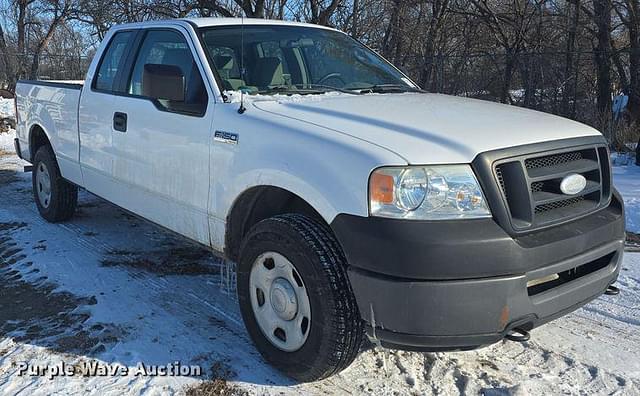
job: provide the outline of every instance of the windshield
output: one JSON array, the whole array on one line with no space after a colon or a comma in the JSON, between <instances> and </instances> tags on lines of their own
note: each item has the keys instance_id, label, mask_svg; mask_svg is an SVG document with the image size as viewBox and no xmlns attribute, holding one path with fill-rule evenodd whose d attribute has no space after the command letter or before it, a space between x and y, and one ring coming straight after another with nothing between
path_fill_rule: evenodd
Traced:
<instances>
[{"instance_id":1,"label":"windshield","mask_svg":"<svg viewBox=\"0 0 640 396\"><path fill-rule=\"evenodd\" d=\"M285 93L298 93L307 94L337 91L353 93L374 92L404 92L418 90L412 82L385 60L355 40L340 32L319 28L296 26L245 25L208 28L201 29L201 35L210 61L219 74L224 90L240 90L250 93L268 94ZM244 63L244 73L240 66Z\"/></svg>"}]
</instances>

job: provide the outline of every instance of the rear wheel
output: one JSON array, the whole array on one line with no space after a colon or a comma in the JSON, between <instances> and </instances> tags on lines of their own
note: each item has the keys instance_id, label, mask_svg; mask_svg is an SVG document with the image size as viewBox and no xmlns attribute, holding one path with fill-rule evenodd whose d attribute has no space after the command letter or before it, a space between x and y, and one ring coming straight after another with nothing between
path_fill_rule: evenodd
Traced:
<instances>
[{"instance_id":1,"label":"rear wheel","mask_svg":"<svg viewBox=\"0 0 640 396\"><path fill-rule=\"evenodd\" d=\"M238 296L245 325L257 348L266 360L289 376L300 381L313 381L328 377L348 367L358 354L364 332L361 318L346 273L346 260L330 229L324 224L303 215L287 214L264 220L253 227L242 242L238 271Z\"/></svg>"},{"instance_id":2,"label":"rear wheel","mask_svg":"<svg viewBox=\"0 0 640 396\"><path fill-rule=\"evenodd\" d=\"M40 215L49 222L59 222L71 218L75 211L77 203L78 190L76 186L63 179L62 177L52 149L48 146L44 146L38 149L34 157L33 166L32 178L34 198Z\"/></svg>"}]
</instances>

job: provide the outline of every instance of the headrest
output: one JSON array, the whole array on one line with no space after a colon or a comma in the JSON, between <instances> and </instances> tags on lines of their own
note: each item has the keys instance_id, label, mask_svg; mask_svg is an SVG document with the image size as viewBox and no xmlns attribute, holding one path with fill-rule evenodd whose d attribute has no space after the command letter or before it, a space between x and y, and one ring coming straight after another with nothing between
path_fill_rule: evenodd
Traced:
<instances>
[{"instance_id":1,"label":"headrest","mask_svg":"<svg viewBox=\"0 0 640 396\"><path fill-rule=\"evenodd\" d=\"M232 56L224 55L219 55L214 57L214 62L217 68L220 69L229 70L233 68L234 64L234 60Z\"/></svg>"},{"instance_id":2,"label":"headrest","mask_svg":"<svg viewBox=\"0 0 640 396\"><path fill-rule=\"evenodd\" d=\"M258 58L255 65L255 86L264 87L271 85L278 85L284 83L283 74L283 67L279 58L275 57L267 57L263 58Z\"/></svg>"}]
</instances>

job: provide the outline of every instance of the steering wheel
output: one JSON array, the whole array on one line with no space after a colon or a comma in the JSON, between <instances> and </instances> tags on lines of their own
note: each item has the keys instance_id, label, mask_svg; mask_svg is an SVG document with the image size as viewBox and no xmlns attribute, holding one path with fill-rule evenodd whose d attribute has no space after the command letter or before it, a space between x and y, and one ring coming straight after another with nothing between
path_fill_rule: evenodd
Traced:
<instances>
[{"instance_id":1,"label":"steering wheel","mask_svg":"<svg viewBox=\"0 0 640 396\"><path fill-rule=\"evenodd\" d=\"M336 72L332 72L327 74L321 78L315 83L318 84L323 84L326 80L333 79L339 80L342 84L343 86L347 84L346 83L343 78L342 79L341 73Z\"/></svg>"}]
</instances>

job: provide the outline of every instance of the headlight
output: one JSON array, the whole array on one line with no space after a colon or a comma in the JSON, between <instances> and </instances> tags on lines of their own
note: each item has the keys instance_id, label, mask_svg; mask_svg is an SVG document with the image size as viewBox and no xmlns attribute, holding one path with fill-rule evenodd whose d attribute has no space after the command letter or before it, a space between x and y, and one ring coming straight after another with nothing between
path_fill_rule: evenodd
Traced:
<instances>
[{"instance_id":1,"label":"headlight","mask_svg":"<svg viewBox=\"0 0 640 396\"><path fill-rule=\"evenodd\" d=\"M400 207L408 211L412 211L418 208L423 202L426 196L428 183L427 179L427 175L423 169L419 168L409 168L409 169L402 170L398 178L396 193L397 191L397 201Z\"/></svg>"},{"instance_id":2,"label":"headlight","mask_svg":"<svg viewBox=\"0 0 640 396\"><path fill-rule=\"evenodd\" d=\"M391 167L378 169L372 173L369 185L369 191L370 211L372 216L424 220L435 220L460 219L490 217L491 215L478 182L469 165L438 165L434 166Z\"/></svg>"}]
</instances>

